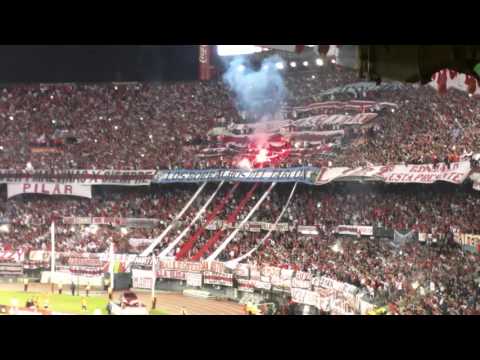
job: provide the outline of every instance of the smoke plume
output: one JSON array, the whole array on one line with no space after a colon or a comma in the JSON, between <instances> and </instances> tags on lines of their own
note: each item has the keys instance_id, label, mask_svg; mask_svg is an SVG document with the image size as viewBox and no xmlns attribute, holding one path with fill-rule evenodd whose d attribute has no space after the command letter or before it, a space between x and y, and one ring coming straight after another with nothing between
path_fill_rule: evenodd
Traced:
<instances>
[{"instance_id":1,"label":"smoke plume","mask_svg":"<svg viewBox=\"0 0 480 360\"><path fill-rule=\"evenodd\" d=\"M266 115L273 115L279 112L283 103L287 96L287 91L281 73L281 69L277 68L277 64L285 64L279 55L274 55L263 60L259 69L254 69L248 59L243 56L233 58L227 65L227 70L223 77L223 80L234 94L238 111L245 111L258 119Z\"/></svg>"}]
</instances>

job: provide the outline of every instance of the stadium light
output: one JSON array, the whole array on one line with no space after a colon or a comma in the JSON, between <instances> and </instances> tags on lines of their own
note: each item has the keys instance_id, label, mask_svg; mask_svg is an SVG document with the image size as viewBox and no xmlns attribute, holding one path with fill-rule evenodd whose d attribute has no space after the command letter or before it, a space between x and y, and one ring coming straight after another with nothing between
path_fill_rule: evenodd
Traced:
<instances>
[{"instance_id":1,"label":"stadium light","mask_svg":"<svg viewBox=\"0 0 480 360\"><path fill-rule=\"evenodd\" d=\"M9 116L9 118L12 122L14 119L14 117L13 116Z\"/></svg>"},{"instance_id":2,"label":"stadium light","mask_svg":"<svg viewBox=\"0 0 480 360\"><path fill-rule=\"evenodd\" d=\"M317 77L314 75L312 75L312 79L315 79Z\"/></svg>"},{"instance_id":3,"label":"stadium light","mask_svg":"<svg viewBox=\"0 0 480 360\"><path fill-rule=\"evenodd\" d=\"M279 63L275 63L277 64L275 65L277 69L282 70L284 69L284 64L281 62L277 62Z\"/></svg>"},{"instance_id":4,"label":"stadium light","mask_svg":"<svg viewBox=\"0 0 480 360\"><path fill-rule=\"evenodd\" d=\"M297 65L295 61L291 61L293 62L290 62L290 66L293 68L295 68Z\"/></svg>"},{"instance_id":5,"label":"stadium light","mask_svg":"<svg viewBox=\"0 0 480 360\"><path fill-rule=\"evenodd\" d=\"M116 124L114 127L115 130L118 130L118 126Z\"/></svg>"},{"instance_id":6,"label":"stadium light","mask_svg":"<svg viewBox=\"0 0 480 360\"><path fill-rule=\"evenodd\" d=\"M304 61L303 64L303 66L308 67L309 64L308 61Z\"/></svg>"},{"instance_id":7,"label":"stadium light","mask_svg":"<svg viewBox=\"0 0 480 360\"><path fill-rule=\"evenodd\" d=\"M323 59L319 58L317 58L316 61L316 65L319 66L323 66L324 64Z\"/></svg>"}]
</instances>

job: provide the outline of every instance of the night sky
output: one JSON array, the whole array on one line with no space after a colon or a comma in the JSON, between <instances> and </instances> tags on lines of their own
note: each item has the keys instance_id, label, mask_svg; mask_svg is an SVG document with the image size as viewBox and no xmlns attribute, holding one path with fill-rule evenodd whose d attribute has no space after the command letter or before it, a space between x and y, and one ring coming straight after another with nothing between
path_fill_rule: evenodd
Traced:
<instances>
[{"instance_id":1,"label":"night sky","mask_svg":"<svg viewBox=\"0 0 480 360\"><path fill-rule=\"evenodd\" d=\"M198 45L170 46L119 46L81 45L69 46L62 45L36 46L10 46L0 45L0 83L74 82L147 81L172 81L193 80L198 78Z\"/></svg>"}]
</instances>

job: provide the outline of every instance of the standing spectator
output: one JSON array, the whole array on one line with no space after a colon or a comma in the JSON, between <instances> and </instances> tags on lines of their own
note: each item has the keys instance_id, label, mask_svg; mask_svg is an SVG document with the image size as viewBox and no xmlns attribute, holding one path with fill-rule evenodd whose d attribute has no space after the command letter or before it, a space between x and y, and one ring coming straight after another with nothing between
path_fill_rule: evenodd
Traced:
<instances>
[{"instance_id":1,"label":"standing spectator","mask_svg":"<svg viewBox=\"0 0 480 360\"><path fill-rule=\"evenodd\" d=\"M88 311L87 310L87 301L85 297L82 297L81 302L81 310L84 312Z\"/></svg>"}]
</instances>

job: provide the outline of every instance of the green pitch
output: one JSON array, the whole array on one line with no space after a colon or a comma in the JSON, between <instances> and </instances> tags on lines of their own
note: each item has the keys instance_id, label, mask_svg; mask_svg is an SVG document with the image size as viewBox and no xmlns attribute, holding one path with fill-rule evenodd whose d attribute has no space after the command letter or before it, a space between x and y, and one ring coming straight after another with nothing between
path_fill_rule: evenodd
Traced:
<instances>
[{"instance_id":1,"label":"green pitch","mask_svg":"<svg viewBox=\"0 0 480 360\"><path fill-rule=\"evenodd\" d=\"M12 291L0 291L0 304L7 305L12 305L11 300L16 298L19 307L24 307L27 300L38 296L39 300L39 305L43 308L45 299L48 299L49 306L49 310L56 312L71 314L92 315L96 309L100 309L102 314L103 315L107 315L106 307L108 303L108 299L107 296L92 296L86 297L87 303L87 311L82 311L81 306L81 302L82 296L73 296L65 294L60 295L56 294L32 292ZM159 309L151 311L151 315L166 315L167 313Z\"/></svg>"}]
</instances>

